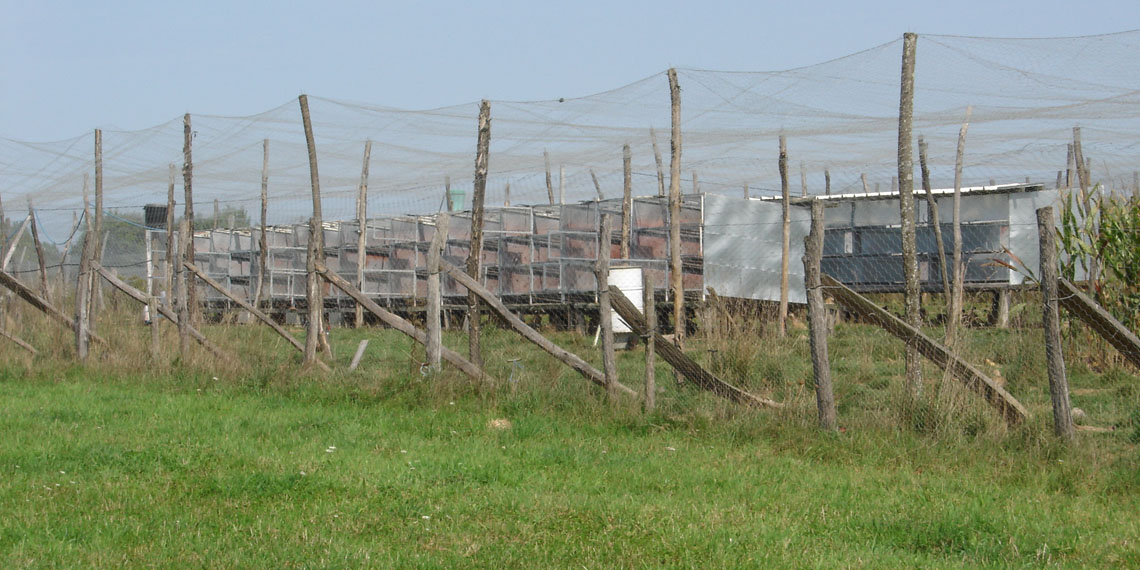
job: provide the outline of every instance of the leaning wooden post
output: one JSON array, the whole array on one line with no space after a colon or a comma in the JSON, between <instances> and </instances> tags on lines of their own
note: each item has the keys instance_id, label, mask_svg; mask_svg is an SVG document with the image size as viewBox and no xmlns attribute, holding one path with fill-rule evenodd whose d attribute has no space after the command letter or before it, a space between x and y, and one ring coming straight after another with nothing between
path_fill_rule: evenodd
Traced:
<instances>
[{"instance_id":1,"label":"leaning wooden post","mask_svg":"<svg viewBox=\"0 0 1140 570\"><path fill-rule=\"evenodd\" d=\"M665 189L665 181L662 156L658 146L656 134L654 129L650 127L650 135L652 143L652 147L655 159L658 185L658 196L663 198L666 194Z\"/></svg>"},{"instance_id":2,"label":"leaning wooden post","mask_svg":"<svg viewBox=\"0 0 1140 570\"><path fill-rule=\"evenodd\" d=\"M437 216L435 232L430 245L427 258L427 309L426 320L427 338L426 351L429 365L433 371L439 371L441 363L442 331L441 315L442 295L439 263L442 252L447 240L449 227L449 214L442 213Z\"/></svg>"},{"instance_id":3,"label":"leaning wooden post","mask_svg":"<svg viewBox=\"0 0 1140 570\"><path fill-rule=\"evenodd\" d=\"M323 287L316 269L317 263L323 263L323 222L318 167L315 143L309 110L307 95L301 94L299 99L308 153L312 195L312 216L309 221L310 226L306 267L307 271L307 290L308 320L306 332L306 349L303 362L307 366L313 364L317 357L317 352L322 349L327 342L323 334Z\"/></svg>"},{"instance_id":4,"label":"leaning wooden post","mask_svg":"<svg viewBox=\"0 0 1140 570\"><path fill-rule=\"evenodd\" d=\"M898 187L901 223L901 241L904 281L904 300L906 321L913 327L920 328L922 324L920 290L917 259L913 164L912 123L913 119L915 58L917 35L913 33L904 33L901 79L898 133ZM913 343L908 343L905 354L905 366L906 382L912 396L917 398L922 393L921 356Z\"/></svg>"},{"instance_id":5,"label":"leaning wooden post","mask_svg":"<svg viewBox=\"0 0 1140 570\"><path fill-rule=\"evenodd\" d=\"M927 145L924 137L920 135L918 139L919 154L922 183L930 213L930 222L934 233L939 262L940 273L943 286L944 298L948 303L951 296L950 280L948 274L943 236L941 226L937 199L933 197L929 170L927 164Z\"/></svg>"},{"instance_id":6,"label":"leaning wooden post","mask_svg":"<svg viewBox=\"0 0 1140 570\"><path fill-rule=\"evenodd\" d=\"M837 414L829 366L827 317L820 277L820 265L823 253L825 215L823 202L817 199L812 201L810 233L805 238L805 254L802 260L805 271L805 285L808 308L811 356L813 365L819 422L822 429L833 431L837 430Z\"/></svg>"},{"instance_id":7,"label":"leaning wooden post","mask_svg":"<svg viewBox=\"0 0 1140 570\"><path fill-rule=\"evenodd\" d=\"M543 154L545 167L545 179L548 196L548 201L550 205L555 205L555 200L552 181L552 175L548 151L544 150Z\"/></svg>"},{"instance_id":8,"label":"leaning wooden post","mask_svg":"<svg viewBox=\"0 0 1140 570\"><path fill-rule=\"evenodd\" d=\"M598 248L595 266L595 275L597 282L599 313L599 322L602 340L603 371L605 376L605 385L608 397L616 396L615 389L618 379L614 351L614 344L612 320L613 316L611 308L608 279L611 243L612 243L612 216L608 214L602 214L598 237Z\"/></svg>"},{"instance_id":9,"label":"leaning wooden post","mask_svg":"<svg viewBox=\"0 0 1140 570\"><path fill-rule=\"evenodd\" d=\"M477 149L475 164L474 189L472 204L471 244L467 264L467 274L477 281L481 282L481 257L483 246L483 224L485 192L489 158L489 146L491 121L489 101L483 100L480 105L478 124ZM469 291L468 297L469 311L468 318L469 340L469 360L479 368L483 368L483 362L480 343L480 302L475 293Z\"/></svg>"},{"instance_id":10,"label":"leaning wooden post","mask_svg":"<svg viewBox=\"0 0 1140 570\"><path fill-rule=\"evenodd\" d=\"M668 73L671 101L671 148L669 202L670 225L669 234L670 266L670 279L673 298L674 342L679 345L683 341L685 332L684 295L682 274L680 217L681 203L681 156L682 146L680 89L675 68L669 68Z\"/></svg>"},{"instance_id":11,"label":"leaning wooden post","mask_svg":"<svg viewBox=\"0 0 1140 570\"><path fill-rule=\"evenodd\" d=\"M630 254L631 230L632 198L632 190L631 149L629 144L623 145L623 199L621 217L620 258L629 260Z\"/></svg>"},{"instance_id":12,"label":"leaning wooden post","mask_svg":"<svg viewBox=\"0 0 1140 570\"><path fill-rule=\"evenodd\" d=\"M598 180L596 174L593 169L589 169L589 173L592 179L593 184L595 188L598 202L605 200L605 197Z\"/></svg>"},{"instance_id":13,"label":"leaning wooden post","mask_svg":"<svg viewBox=\"0 0 1140 570\"><path fill-rule=\"evenodd\" d=\"M260 224L258 243L258 280L253 305L260 309L261 301L265 295L267 265L268 261L267 214L268 202L267 198L269 169L269 139L263 139L263 161L261 179Z\"/></svg>"},{"instance_id":14,"label":"leaning wooden post","mask_svg":"<svg viewBox=\"0 0 1140 570\"><path fill-rule=\"evenodd\" d=\"M1071 441L1075 434L1061 341L1061 336L1058 301L1057 253L1054 243L1054 224L1052 207L1045 207L1037 210L1037 221L1040 249L1040 268L1046 355L1050 389L1052 400L1055 435L1067 441Z\"/></svg>"},{"instance_id":15,"label":"leaning wooden post","mask_svg":"<svg viewBox=\"0 0 1140 570\"><path fill-rule=\"evenodd\" d=\"M192 183L193 176L192 141L194 134L191 125L191 115L187 112L184 116L184 163L182 168L184 191L184 219L187 223L187 231L184 243L179 246L183 251L183 261L193 264L195 263L195 245L193 240L194 222ZM183 282L187 299L187 309L189 313L189 318L194 322L199 322L199 309L196 288L191 279Z\"/></svg>"},{"instance_id":16,"label":"leaning wooden post","mask_svg":"<svg viewBox=\"0 0 1140 570\"><path fill-rule=\"evenodd\" d=\"M946 328L946 343L951 349L955 347L957 332L963 306L965 271L962 263L961 204L962 171L963 169L965 144L972 107L967 106L965 119L960 129L957 146L954 177L954 191L952 203L952 234L953 248L950 268L953 288L948 309L949 313Z\"/></svg>"},{"instance_id":17,"label":"leaning wooden post","mask_svg":"<svg viewBox=\"0 0 1140 570\"><path fill-rule=\"evenodd\" d=\"M789 285L788 281L790 248L790 197L787 166L787 148L785 135L781 134L779 138L779 159L778 166L781 179L782 213L781 269L780 284L780 296L778 308L778 333L780 337L784 337L786 333L786 324L788 312L789 296Z\"/></svg>"},{"instance_id":18,"label":"leaning wooden post","mask_svg":"<svg viewBox=\"0 0 1140 570\"><path fill-rule=\"evenodd\" d=\"M657 328L655 301L655 285L651 275L643 272L643 286L644 314L646 322L646 333L643 337L646 343L645 360L644 405L646 413L651 413L655 410L656 400L655 351L655 339Z\"/></svg>"},{"instance_id":19,"label":"leaning wooden post","mask_svg":"<svg viewBox=\"0 0 1140 570\"><path fill-rule=\"evenodd\" d=\"M365 144L363 163L356 208L358 230L357 257L357 286L361 291L365 291L365 279L364 274L367 244L367 199L369 168L371 147L371 141L367 140ZM363 324L363 308L358 302L355 306L354 325L358 329Z\"/></svg>"},{"instance_id":20,"label":"leaning wooden post","mask_svg":"<svg viewBox=\"0 0 1140 570\"><path fill-rule=\"evenodd\" d=\"M30 226L33 242L37 257L40 280L40 288L42 297L46 300L50 302L49 290L46 265L43 246L39 236L37 219L30 198L29 200L29 210Z\"/></svg>"}]
</instances>

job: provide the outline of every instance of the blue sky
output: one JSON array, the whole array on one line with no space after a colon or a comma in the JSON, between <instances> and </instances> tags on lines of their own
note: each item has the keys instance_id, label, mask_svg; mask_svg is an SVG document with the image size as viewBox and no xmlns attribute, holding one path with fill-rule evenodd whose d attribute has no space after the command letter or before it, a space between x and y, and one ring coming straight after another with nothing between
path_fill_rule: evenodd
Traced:
<instances>
[{"instance_id":1,"label":"blue sky","mask_svg":"<svg viewBox=\"0 0 1140 570\"><path fill-rule=\"evenodd\" d=\"M73 137L95 128L137 130L183 114L251 115L287 102L300 93L414 109L431 108L485 99L532 100L582 96L618 87L673 66L725 70L772 70L807 66L891 41L907 32L1006 37L1045 37L1107 33L1140 27L1140 3L1129 1L1064 2L1051 0L924 2L624 2L620 1L386 2L158 2L36 2L1 0L0 8L0 138L46 142Z\"/></svg>"}]
</instances>

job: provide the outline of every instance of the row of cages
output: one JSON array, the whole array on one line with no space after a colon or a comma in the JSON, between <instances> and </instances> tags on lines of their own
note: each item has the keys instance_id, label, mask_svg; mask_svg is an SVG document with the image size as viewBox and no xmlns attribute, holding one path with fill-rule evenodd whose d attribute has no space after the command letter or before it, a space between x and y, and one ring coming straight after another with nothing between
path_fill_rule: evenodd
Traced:
<instances>
[{"instance_id":1,"label":"row of cages","mask_svg":"<svg viewBox=\"0 0 1140 570\"><path fill-rule=\"evenodd\" d=\"M484 286L501 297L517 302L563 302L596 291L595 266L600 244L598 226L602 213L614 214L615 226L620 226L622 201L612 200L553 206L488 208L485 213L480 277ZM352 221L326 222L323 227L325 264L354 285L358 280L358 267L363 255L362 292L369 297L388 300L426 297L427 285L427 255L437 227L437 216L405 216L370 220L366 223L364 249L359 248L359 224ZM194 236L195 264L232 294L245 299L255 299L261 273L260 228L199 231ZM610 238L611 267L626 266L639 267L663 290L669 279L668 207L665 198L653 197L632 200L628 259L621 257L621 228L615 229ZM262 300L293 305L305 300L307 244L310 232L308 224L265 228L266 249ZM703 290L700 197L686 197L682 210L682 283L687 292ZM467 211L451 215L441 259L464 268L471 249L471 216ZM154 291L162 291L165 281L165 249L152 249L148 256ZM445 275L441 280L443 296L463 297L467 290ZM346 294L326 284L326 300L349 302ZM204 287L202 298L210 302L225 302L224 294ZM166 232L152 229L152 243L165 243Z\"/></svg>"}]
</instances>

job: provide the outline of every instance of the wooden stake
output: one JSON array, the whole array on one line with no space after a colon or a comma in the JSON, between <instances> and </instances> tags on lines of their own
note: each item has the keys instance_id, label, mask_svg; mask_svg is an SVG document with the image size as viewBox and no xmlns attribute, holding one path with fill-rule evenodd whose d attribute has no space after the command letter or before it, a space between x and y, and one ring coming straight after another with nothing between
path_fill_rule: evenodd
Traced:
<instances>
[{"instance_id":1,"label":"wooden stake","mask_svg":"<svg viewBox=\"0 0 1140 570\"><path fill-rule=\"evenodd\" d=\"M645 359L644 404L646 413L651 413L655 410L656 398L655 357L657 324L655 301L655 285L651 276L643 271L643 301L646 329L641 336L646 341Z\"/></svg>"},{"instance_id":2,"label":"wooden stake","mask_svg":"<svg viewBox=\"0 0 1140 570\"><path fill-rule=\"evenodd\" d=\"M176 166L172 162L169 166L169 179L167 201L166 231L167 233L165 262L164 271L167 296L166 303L167 307L173 307L175 303L175 280L174 269L179 256L176 244L175 207L176 203L174 198L176 171Z\"/></svg>"},{"instance_id":3,"label":"wooden stake","mask_svg":"<svg viewBox=\"0 0 1140 570\"><path fill-rule=\"evenodd\" d=\"M786 335L786 323L788 314L789 296L789 268L790 246L790 195L788 182L786 137L782 133L779 137L779 159L778 166L781 179L782 213L781 269L780 284L780 296L778 310L778 333L781 338Z\"/></svg>"},{"instance_id":4,"label":"wooden stake","mask_svg":"<svg viewBox=\"0 0 1140 570\"><path fill-rule=\"evenodd\" d=\"M489 159L489 148L491 121L489 100L481 101L478 123L477 150L475 164L474 189L472 211L471 246L467 262L467 274L477 281L481 281L481 258L483 243L484 202ZM483 367L480 339L481 314L479 299L473 292L469 292L468 299L469 358L479 369Z\"/></svg>"},{"instance_id":5,"label":"wooden stake","mask_svg":"<svg viewBox=\"0 0 1140 570\"><path fill-rule=\"evenodd\" d=\"M31 222L31 216L30 214L24 218L14 236L13 239L9 242L8 247L0 264L0 269L8 270L12 257L14 254L24 233L27 229Z\"/></svg>"},{"instance_id":6,"label":"wooden stake","mask_svg":"<svg viewBox=\"0 0 1140 570\"><path fill-rule=\"evenodd\" d=\"M442 300L439 262L448 238L449 224L449 214L443 213L436 217L436 229L428 251L427 262L427 307L426 318L427 340L426 347L428 363L432 370L439 371L441 362L442 332L441 310Z\"/></svg>"},{"instance_id":7,"label":"wooden stake","mask_svg":"<svg viewBox=\"0 0 1140 570\"><path fill-rule=\"evenodd\" d=\"M76 338L76 351L79 361L84 362L88 356L91 337L90 320L91 292L93 285L93 274L91 269L96 241L95 234L91 220L90 207L85 185L83 198L84 206L84 217L86 221L86 227L81 254L77 279L76 307L75 320L73 328Z\"/></svg>"},{"instance_id":8,"label":"wooden stake","mask_svg":"<svg viewBox=\"0 0 1140 570\"><path fill-rule=\"evenodd\" d=\"M445 176L445 195L447 210L449 213L455 211L455 206L453 197L451 193L451 183L450 176Z\"/></svg>"},{"instance_id":9,"label":"wooden stake","mask_svg":"<svg viewBox=\"0 0 1140 570\"><path fill-rule=\"evenodd\" d=\"M545 178L549 204L554 206L555 202L555 199L552 182L552 176L549 155L545 148L543 153L545 166Z\"/></svg>"},{"instance_id":10,"label":"wooden stake","mask_svg":"<svg viewBox=\"0 0 1140 570\"><path fill-rule=\"evenodd\" d=\"M183 236L186 240L179 246L183 251L183 260L192 264L196 263L195 256L195 246L193 237L194 227L194 215L192 185L193 177L192 140L195 134L191 126L191 115L187 112L184 116L184 163L182 168L184 191L184 219L187 224L187 233ZM189 279L183 282L184 292L187 298L187 304L188 318L194 323L200 322L200 310L196 288Z\"/></svg>"},{"instance_id":11,"label":"wooden stake","mask_svg":"<svg viewBox=\"0 0 1140 570\"><path fill-rule=\"evenodd\" d=\"M658 187L658 196L663 198L666 194L665 189L665 181L662 156L659 149L655 132L653 128L650 128L650 133L655 160L657 173Z\"/></svg>"},{"instance_id":12,"label":"wooden stake","mask_svg":"<svg viewBox=\"0 0 1140 570\"><path fill-rule=\"evenodd\" d=\"M597 200L602 202L605 198L596 175L593 169L590 169L589 172L596 190Z\"/></svg>"},{"instance_id":13,"label":"wooden stake","mask_svg":"<svg viewBox=\"0 0 1140 570\"><path fill-rule=\"evenodd\" d=\"M827 312L824 301L820 278L820 265L823 253L825 218L823 202L817 199L812 201L810 233L805 238L805 254L802 260L805 271L805 285L808 308L811 357L813 365L819 422L822 429L833 431L838 429L836 408L829 365Z\"/></svg>"},{"instance_id":14,"label":"wooden stake","mask_svg":"<svg viewBox=\"0 0 1140 570\"><path fill-rule=\"evenodd\" d=\"M254 306L260 308L261 302L266 296L266 276L268 260L267 215L268 202L267 198L269 171L269 139L263 139L263 160L261 180L260 227L258 246L259 265L258 272L258 284L254 299Z\"/></svg>"},{"instance_id":15,"label":"wooden stake","mask_svg":"<svg viewBox=\"0 0 1140 570\"><path fill-rule=\"evenodd\" d=\"M957 147L954 178L954 192L952 204L952 236L953 246L951 266L953 289L948 310L946 333L946 345L952 349L956 343L957 329L960 321L964 298L964 283L965 269L962 263L961 204L962 171L963 167L965 143L972 107L967 106L965 119L960 129Z\"/></svg>"},{"instance_id":16,"label":"wooden stake","mask_svg":"<svg viewBox=\"0 0 1140 570\"><path fill-rule=\"evenodd\" d=\"M686 326L684 310L683 270L681 256L681 223L680 219L681 203L681 156L682 146L680 89L675 68L670 68L667 73L670 87L671 107L671 148L669 202L670 228L669 239L670 261L670 276L673 298L674 342L681 344L684 338Z\"/></svg>"},{"instance_id":17,"label":"wooden stake","mask_svg":"<svg viewBox=\"0 0 1140 570\"><path fill-rule=\"evenodd\" d=\"M175 257L178 261L174 263L176 297L175 301L176 311L176 321L178 326L180 358L184 360L189 357L189 344L191 324L190 310L188 306L189 300L189 295L188 291L190 284L183 269L183 263L191 263L186 260L185 245L190 239L190 224L186 218L180 221L176 243L177 252Z\"/></svg>"},{"instance_id":18,"label":"wooden stake","mask_svg":"<svg viewBox=\"0 0 1140 570\"><path fill-rule=\"evenodd\" d=\"M1071 405L1063 355L1059 307L1057 263L1057 255L1054 239L1055 226L1051 206L1037 209L1037 223L1039 235L1041 288L1043 299L1043 324L1045 332L1045 344L1050 391L1052 402L1055 434L1063 440L1070 441L1076 436L1072 418Z\"/></svg>"},{"instance_id":19,"label":"wooden stake","mask_svg":"<svg viewBox=\"0 0 1140 570\"><path fill-rule=\"evenodd\" d=\"M365 145L361 177L358 194L356 211L358 228L357 255L357 286L362 291L366 290L364 272L367 255L367 199L371 141L367 140ZM354 314L354 327L359 328L363 323L363 307L356 303Z\"/></svg>"},{"instance_id":20,"label":"wooden stake","mask_svg":"<svg viewBox=\"0 0 1140 570\"><path fill-rule=\"evenodd\" d=\"M631 148L629 144L623 145L623 197L621 217L620 256L623 259L630 259L631 234L632 198L632 180L631 157Z\"/></svg>"},{"instance_id":21,"label":"wooden stake","mask_svg":"<svg viewBox=\"0 0 1140 570\"><path fill-rule=\"evenodd\" d=\"M324 262L323 249L323 223L318 166L315 143L309 110L307 95L301 94L299 99L308 153L312 195L312 216L309 223L310 230L306 268L307 272L307 291L308 320L306 332L306 347L304 361L305 366L315 363L317 353L327 341L324 337L323 322L323 289L316 273L316 264Z\"/></svg>"},{"instance_id":22,"label":"wooden stake","mask_svg":"<svg viewBox=\"0 0 1140 570\"><path fill-rule=\"evenodd\" d=\"M901 241L904 281L904 294L905 316L908 323L917 329L922 326L921 303L916 244L915 202L914 197L912 123L913 119L915 58L917 35L913 33L904 33L901 79L898 136L898 174L897 178L901 224ZM905 355L906 382L912 396L917 398L922 392L921 357L915 346L908 344Z\"/></svg>"},{"instance_id":23,"label":"wooden stake","mask_svg":"<svg viewBox=\"0 0 1140 570\"><path fill-rule=\"evenodd\" d=\"M601 331L604 378L607 394L611 397L615 396L615 387L618 381L614 350L613 328L608 279L610 255L612 240L612 215L602 213L599 233L598 250L595 266L599 308L599 322Z\"/></svg>"},{"instance_id":24,"label":"wooden stake","mask_svg":"<svg viewBox=\"0 0 1140 570\"><path fill-rule=\"evenodd\" d=\"M945 301L949 303L951 295L950 279L948 273L943 236L941 226L937 199L933 196L929 172L927 164L927 145L924 137L920 135L918 141L922 183L930 213L930 223L934 232Z\"/></svg>"},{"instance_id":25,"label":"wooden stake","mask_svg":"<svg viewBox=\"0 0 1140 570\"><path fill-rule=\"evenodd\" d=\"M361 340L349 366L349 370L352 371L357 368L369 343L368 339Z\"/></svg>"},{"instance_id":26,"label":"wooden stake","mask_svg":"<svg viewBox=\"0 0 1140 570\"><path fill-rule=\"evenodd\" d=\"M804 161L800 161L799 165L800 167L801 196L802 197L808 197L808 189L806 179L806 167Z\"/></svg>"},{"instance_id":27,"label":"wooden stake","mask_svg":"<svg viewBox=\"0 0 1140 570\"><path fill-rule=\"evenodd\" d=\"M29 198L29 214L31 233L37 257L40 280L40 284L41 294L45 300L50 301L47 273L44 251L38 232L38 226L31 200Z\"/></svg>"},{"instance_id":28,"label":"wooden stake","mask_svg":"<svg viewBox=\"0 0 1140 570\"><path fill-rule=\"evenodd\" d=\"M825 169L825 195L830 196L831 194L831 177L829 169Z\"/></svg>"}]
</instances>

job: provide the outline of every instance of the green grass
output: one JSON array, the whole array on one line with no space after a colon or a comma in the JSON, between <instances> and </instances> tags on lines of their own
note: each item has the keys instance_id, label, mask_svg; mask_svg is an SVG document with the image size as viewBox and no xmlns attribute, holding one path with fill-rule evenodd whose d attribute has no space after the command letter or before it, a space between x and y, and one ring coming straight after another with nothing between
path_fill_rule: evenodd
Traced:
<instances>
[{"instance_id":1,"label":"green grass","mask_svg":"<svg viewBox=\"0 0 1140 570\"><path fill-rule=\"evenodd\" d=\"M48 353L33 360L0 346L0 514L0 564L4 567L650 567L1140 567L1140 409L1136 375L1121 367L1071 366L1075 402L1098 425L1118 426L1112 433L1080 433L1076 445L1063 446L1050 436L1047 382L1038 367L1039 330L971 331L964 352L992 360L1035 417L1026 425L1009 429L974 397L928 368L928 399L911 403L901 395L902 347L873 327L843 324L832 337L832 364L844 433L824 434L814 427L814 398L804 330L747 343L693 338L687 351L735 383L789 404L782 412L747 410L675 382L663 362L658 364L661 409L645 416L630 402L608 402L596 388L503 330L488 329L485 344L494 385L477 386L453 372L421 377L422 349L388 330L336 330L336 366L344 368L360 338L372 339L360 371L322 377L299 372L297 353L260 327L211 327L206 333L243 357L241 364L223 364L198 356L172 365L169 351L152 363L138 328L106 329L109 340L132 349L71 365L65 337L43 327L24 334ZM641 348L619 354L623 382L639 388ZM597 364L591 339L551 332L556 341ZM511 386L509 358L523 358ZM488 426L499 417L512 422L508 430ZM447 344L460 348L465 338L449 334Z\"/></svg>"}]
</instances>

